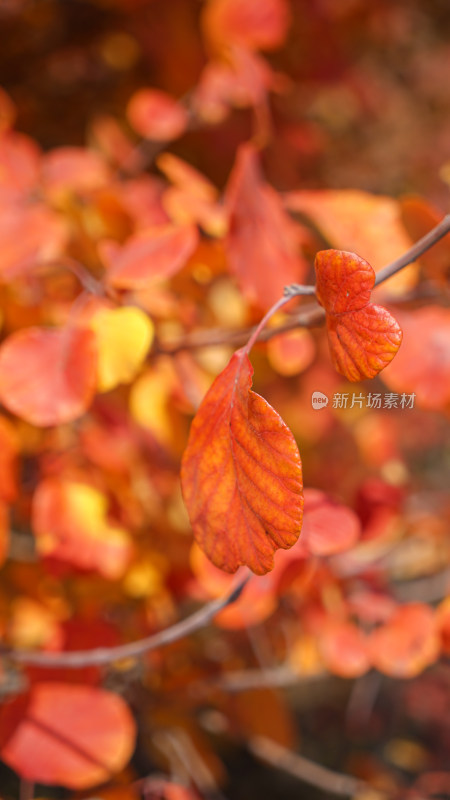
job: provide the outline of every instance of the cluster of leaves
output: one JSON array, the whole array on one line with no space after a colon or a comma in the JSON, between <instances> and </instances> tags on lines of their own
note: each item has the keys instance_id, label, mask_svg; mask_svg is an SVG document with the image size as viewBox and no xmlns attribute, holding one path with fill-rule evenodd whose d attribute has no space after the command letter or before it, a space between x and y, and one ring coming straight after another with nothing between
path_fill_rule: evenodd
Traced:
<instances>
[{"instance_id":1,"label":"cluster of leaves","mask_svg":"<svg viewBox=\"0 0 450 800\"><path fill-rule=\"evenodd\" d=\"M209 0L202 9L199 29L209 56L189 97L179 100L158 88L144 86L132 95L122 118L96 117L89 147L58 147L46 152L14 127L16 110L9 95L0 93L0 297L2 316L0 355L0 554L3 578L0 594L1 671L0 756L24 780L81 791L108 781L121 799L144 796L188 800L221 783L224 769L205 732L209 728L232 738L270 736L289 747L294 743L293 719L284 697L267 690L271 671L297 683L329 674L355 679L375 670L394 678L413 678L450 653L450 605L443 589L437 597L417 596L405 582L449 569L448 497L414 467L425 451L438 454L450 401L450 313L444 302L450 259L448 238L393 276L397 260L440 222L441 214L422 198L394 199L354 190L296 190L282 194L267 181L262 164L271 133L270 93L289 92L289 83L262 54L286 42L291 14L287 0ZM238 145L224 190L168 148L197 129L218 129L239 109L247 109L254 131ZM142 646L144 657L124 657L123 645L173 627L193 606L223 597L234 599L216 615L214 632L174 642L167 649ZM151 777L143 789L130 762L138 729L147 762L184 780L184 786ZM317 411L310 402L314 391L327 395L329 404Z\"/></svg>"}]
</instances>

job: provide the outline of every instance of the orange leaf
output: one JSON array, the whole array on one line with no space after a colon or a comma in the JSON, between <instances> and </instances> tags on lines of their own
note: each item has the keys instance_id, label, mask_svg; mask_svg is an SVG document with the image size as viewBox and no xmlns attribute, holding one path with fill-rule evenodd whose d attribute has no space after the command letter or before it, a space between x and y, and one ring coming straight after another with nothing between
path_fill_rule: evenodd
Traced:
<instances>
[{"instance_id":1,"label":"orange leaf","mask_svg":"<svg viewBox=\"0 0 450 800\"><path fill-rule=\"evenodd\" d=\"M32 514L32 523L37 542L37 548L42 556L53 558L85 570L96 570L106 578L116 579L122 575L131 557L131 544L127 532L107 520L107 498L93 487L72 481L50 478L40 482L34 496Z\"/></svg>"},{"instance_id":2,"label":"orange leaf","mask_svg":"<svg viewBox=\"0 0 450 800\"><path fill-rule=\"evenodd\" d=\"M373 665L382 672L398 678L410 678L416 676L428 666L435 661L439 653L440 643L434 622L434 612L427 606L420 603L411 603L398 608L389 621L374 631L370 637L370 646Z\"/></svg>"},{"instance_id":3,"label":"orange leaf","mask_svg":"<svg viewBox=\"0 0 450 800\"><path fill-rule=\"evenodd\" d=\"M350 509L345 506L332 502L323 492L313 489L306 489L304 496L304 516L302 532L302 542L311 554L318 556L329 556L349 549L354 545L360 534L360 523L356 514Z\"/></svg>"},{"instance_id":4,"label":"orange leaf","mask_svg":"<svg viewBox=\"0 0 450 800\"><path fill-rule=\"evenodd\" d=\"M239 149L235 165L231 174L226 192L225 203L229 218L229 231L225 242L231 270L236 276L243 290L251 301L265 308L273 304L283 293L284 286L300 280L304 270L304 263L297 254L297 238L295 226L284 211L279 197L273 188L264 182L260 172L256 150L250 145L244 145Z\"/></svg>"},{"instance_id":5,"label":"orange leaf","mask_svg":"<svg viewBox=\"0 0 450 800\"><path fill-rule=\"evenodd\" d=\"M385 308L370 303L370 294L375 281L375 274L369 263L356 254L335 250L327 250L317 253L315 261L317 299L327 312L327 330L332 360L335 368L349 380L354 381L374 377L394 358L402 339L402 332L397 322Z\"/></svg>"},{"instance_id":6,"label":"orange leaf","mask_svg":"<svg viewBox=\"0 0 450 800\"><path fill-rule=\"evenodd\" d=\"M395 392L414 393L417 399L417 404L424 408L438 410L445 408L450 401L450 309L436 306L430 306L398 314L404 333L404 341L398 357L382 376L384 382Z\"/></svg>"},{"instance_id":7,"label":"orange leaf","mask_svg":"<svg viewBox=\"0 0 450 800\"><path fill-rule=\"evenodd\" d=\"M226 369L218 376L205 397L193 422L182 464L181 478L184 497L196 540L214 564L227 572L235 572L240 565L246 565L261 576L273 568L273 553L279 548L287 549L297 542L301 527L303 504L301 462L296 443L290 431L275 410L262 398L251 390L252 368L245 348L234 353Z\"/></svg>"},{"instance_id":8,"label":"orange leaf","mask_svg":"<svg viewBox=\"0 0 450 800\"><path fill-rule=\"evenodd\" d=\"M21 330L8 337L0 349L0 400L8 410L36 426L50 426L69 422L82 415L92 400L96 383L96 358L95 335L89 330L68 327L56 330L34 327Z\"/></svg>"},{"instance_id":9,"label":"orange leaf","mask_svg":"<svg viewBox=\"0 0 450 800\"><path fill-rule=\"evenodd\" d=\"M118 695L94 687L56 682L43 682L34 685L29 694L15 698L12 702L4 705L0 711L0 754L2 759L23 778L30 781L76 789L87 788L110 779L112 774L121 770L128 762L134 748L135 736L135 724L128 707Z\"/></svg>"},{"instance_id":10,"label":"orange leaf","mask_svg":"<svg viewBox=\"0 0 450 800\"><path fill-rule=\"evenodd\" d=\"M217 49L224 49L233 43L250 49L257 49L270 50L275 49L283 43L289 26L289 9L285 0L232 0L210 0L206 5L202 20L203 31L208 41Z\"/></svg>"},{"instance_id":11,"label":"orange leaf","mask_svg":"<svg viewBox=\"0 0 450 800\"><path fill-rule=\"evenodd\" d=\"M402 199L400 203L403 224L414 241L423 237L441 222L443 215L435 207L419 196L410 196ZM450 238L448 235L434 244L431 248L420 256L420 261L423 265L428 276L434 279L445 283L450 275Z\"/></svg>"},{"instance_id":12,"label":"orange leaf","mask_svg":"<svg viewBox=\"0 0 450 800\"><path fill-rule=\"evenodd\" d=\"M412 242L401 222L400 209L398 201L390 197L375 195L360 190L346 189L340 190L295 191L287 194L285 203L289 209L304 214L310 218L331 245L335 248L364 254L376 272L398 257L402 256L411 246ZM417 276L417 264L411 264L389 280L389 292L404 294L405 290L415 285Z\"/></svg>"},{"instance_id":13,"label":"orange leaf","mask_svg":"<svg viewBox=\"0 0 450 800\"><path fill-rule=\"evenodd\" d=\"M148 139L159 141L169 141L177 138L183 134L188 124L188 116L185 108L167 93L154 89L141 89L132 96L127 108L127 116L131 125L139 134Z\"/></svg>"},{"instance_id":14,"label":"orange leaf","mask_svg":"<svg viewBox=\"0 0 450 800\"><path fill-rule=\"evenodd\" d=\"M326 625L324 629L320 634L319 643L320 650L326 666L333 673L346 678L356 678L365 673L370 667L368 652L367 639L359 628L351 622L335 620Z\"/></svg>"},{"instance_id":15,"label":"orange leaf","mask_svg":"<svg viewBox=\"0 0 450 800\"><path fill-rule=\"evenodd\" d=\"M156 279L169 278L182 268L197 246L198 240L198 234L195 226L182 226L169 225L153 228L139 233L132 237L121 247L114 251L109 259L109 269L107 277L111 285L125 289L145 288L152 281Z\"/></svg>"}]
</instances>

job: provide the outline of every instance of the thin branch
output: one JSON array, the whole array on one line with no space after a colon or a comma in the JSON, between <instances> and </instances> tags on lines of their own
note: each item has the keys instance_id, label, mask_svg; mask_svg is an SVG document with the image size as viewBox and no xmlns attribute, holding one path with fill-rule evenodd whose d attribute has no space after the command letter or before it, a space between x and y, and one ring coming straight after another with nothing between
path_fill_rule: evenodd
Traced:
<instances>
[{"instance_id":1,"label":"thin branch","mask_svg":"<svg viewBox=\"0 0 450 800\"><path fill-rule=\"evenodd\" d=\"M376 276L375 285L378 285L386 280L414 261L422 255L441 239L450 232L450 213L443 218L439 224L417 242L404 254L379 271Z\"/></svg>"},{"instance_id":2,"label":"thin branch","mask_svg":"<svg viewBox=\"0 0 450 800\"><path fill-rule=\"evenodd\" d=\"M201 348L226 344L232 346L244 345L256 331L258 326L240 330L226 330L218 328L193 332L174 342L155 342L154 352L164 354L172 354L184 350L193 350ZM375 287L384 282L421 256L450 231L450 215L447 215L436 227L417 242L405 253L378 272L375 281ZM316 302L303 306L300 312L291 316L281 324L261 331L258 337L258 341L266 341L281 333L301 327L308 328L317 326L325 322L325 312ZM311 295L315 294L315 287L292 284L285 289L286 296Z\"/></svg>"},{"instance_id":3,"label":"thin branch","mask_svg":"<svg viewBox=\"0 0 450 800\"><path fill-rule=\"evenodd\" d=\"M258 326L255 325L249 328L234 330L219 328L196 331L187 334L181 339L171 342L155 342L154 353L161 354L173 354L185 350L193 350L211 346L224 345L237 346L244 345L252 334L256 331ZM316 303L311 303L303 307L300 312L291 316L279 325L264 329L258 336L258 341L267 341L281 333L301 327L309 328L320 325L325 319L325 311Z\"/></svg>"},{"instance_id":4,"label":"thin branch","mask_svg":"<svg viewBox=\"0 0 450 800\"><path fill-rule=\"evenodd\" d=\"M268 669L259 669L237 670L226 672L214 680L214 685L226 691L233 692L244 692L252 689L267 688L284 688L320 682L330 675L325 671L314 674L307 674L303 675L295 671L288 666L284 665Z\"/></svg>"},{"instance_id":5,"label":"thin branch","mask_svg":"<svg viewBox=\"0 0 450 800\"><path fill-rule=\"evenodd\" d=\"M155 634L133 642L109 648L105 647L87 650L59 652L39 652L24 650L3 649L0 654L14 662L49 667L49 668L64 667L72 669L110 664L117 661L138 657L150 651L166 646L187 636L205 626L223 609L229 606L239 598L250 577L250 573L246 573L244 577L239 580L227 594L208 603L190 616Z\"/></svg>"},{"instance_id":6,"label":"thin branch","mask_svg":"<svg viewBox=\"0 0 450 800\"><path fill-rule=\"evenodd\" d=\"M369 788L366 783L352 776L339 773L324 767L279 745L275 742L264 737L256 737L249 741L249 749L256 757L276 768L284 771L304 782L332 795L352 797Z\"/></svg>"}]
</instances>

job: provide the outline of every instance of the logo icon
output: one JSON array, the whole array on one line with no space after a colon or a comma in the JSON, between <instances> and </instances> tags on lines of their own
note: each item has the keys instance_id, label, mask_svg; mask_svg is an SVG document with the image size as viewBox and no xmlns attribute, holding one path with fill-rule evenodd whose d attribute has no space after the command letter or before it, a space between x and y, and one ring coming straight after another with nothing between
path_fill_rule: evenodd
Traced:
<instances>
[{"instance_id":1,"label":"logo icon","mask_svg":"<svg viewBox=\"0 0 450 800\"><path fill-rule=\"evenodd\" d=\"M312 407L317 410L318 409L325 408L328 404L329 400L327 396L321 392L315 391L312 395Z\"/></svg>"}]
</instances>

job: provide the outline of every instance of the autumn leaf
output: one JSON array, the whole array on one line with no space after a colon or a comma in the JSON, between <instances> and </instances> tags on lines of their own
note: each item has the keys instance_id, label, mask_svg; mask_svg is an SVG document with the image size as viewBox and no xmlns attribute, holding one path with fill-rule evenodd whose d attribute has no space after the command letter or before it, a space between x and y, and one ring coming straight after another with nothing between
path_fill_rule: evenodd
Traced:
<instances>
[{"instance_id":1,"label":"autumn leaf","mask_svg":"<svg viewBox=\"0 0 450 800\"><path fill-rule=\"evenodd\" d=\"M376 272L400 256L411 247L412 241L402 223L399 201L389 197L353 189L332 190L303 190L290 192L285 197L286 206L290 210L304 215L310 219L333 248L340 250L363 253ZM389 293L402 294L417 283L418 264L411 264L391 278L389 282Z\"/></svg>"},{"instance_id":2,"label":"autumn leaf","mask_svg":"<svg viewBox=\"0 0 450 800\"><path fill-rule=\"evenodd\" d=\"M333 673L345 678L357 678L366 672L370 667L369 653L367 639L357 625L347 620L334 619L329 621L321 632L319 638L319 648L326 667Z\"/></svg>"},{"instance_id":3,"label":"autumn leaf","mask_svg":"<svg viewBox=\"0 0 450 800\"><path fill-rule=\"evenodd\" d=\"M186 226L166 225L142 231L129 238L127 242L107 255L108 266L107 281L116 288L127 289L145 288L153 281L157 279L169 278L180 270L196 248L198 241L198 234L196 228L190 225Z\"/></svg>"},{"instance_id":4,"label":"autumn leaf","mask_svg":"<svg viewBox=\"0 0 450 800\"><path fill-rule=\"evenodd\" d=\"M225 206L229 216L229 229L225 244L230 267L249 300L264 308L271 306L283 293L285 285L299 281L305 269L303 261L297 253L298 242L295 226L283 209L280 198L273 188L264 181L260 172L257 153L253 146L245 145L240 147L226 190Z\"/></svg>"},{"instance_id":5,"label":"autumn leaf","mask_svg":"<svg viewBox=\"0 0 450 800\"><path fill-rule=\"evenodd\" d=\"M287 33L289 22L289 7L285 0L224 0L209 0L203 13L202 24L206 40L219 50L233 44L252 49L272 50L281 45Z\"/></svg>"},{"instance_id":6,"label":"autumn leaf","mask_svg":"<svg viewBox=\"0 0 450 800\"><path fill-rule=\"evenodd\" d=\"M40 483L34 495L32 510L32 526L36 539L37 549L41 557L51 558L84 570L94 570L108 579L117 579L122 575L131 558L132 546L127 532L109 521L107 517L107 497L89 485L65 479L49 478Z\"/></svg>"},{"instance_id":7,"label":"autumn leaf","mask_svg":"<svg viewBox=\"0 0 450 800\"><path fill-rule=\"evenodd\" d=\"M35 684L27 695L20 696L3 706L0 712L0 757L25 780L51 785L59 785L73 789L87 788L110 779L112 774L121 770L128 762L133 750L136 735L135 726L130 710L122 698L112 693L96 687L50 681Z\"/></svg>"},{"instance_id":8,"label":"autumn leaf","mask_svg":"<svg viewBox=\"0 0 450 800\"><path fill-rule=\"evenodd\" d=\"M7 338L0 349L0 400L9 411L37 426L57 425L74 420L85 412L95 393L97 352L94 333L86 329L74 327L51 329L33 327L20 330Z\"/></svg>"},{"instance_id":9,"label":"autumn leaf","mask_svg":"<svg viewBox=\"0 0 450 800\"><path fill-rule=\"evenodd\" d=\"M375 280L375 274L369 263L356 254L335 250L327 250L318 252L315 259L316 279L316 295L319 302L326 310L327 331L332 360L336 369L351 382L374 377L392 361L400 345L402 338L402 332L397 322L385 308L370 303L370 296Z\"/></svg>"},{"instance_id":10,"label":"autumn leaf","mask_svg":"<svg viewBox=\"0 0 450 800\"><path fill-rule=\"evenodd\" d=\"M410 603L399 607L388 621L372 632L369 643L372 663L377 669L386 674L399 678L411 678L421 673L424 669L435 661L439 654L440 644L438 632L434 623L434 611L423 603Z\"/></svg>"},{"instance_id":11,"label":"autumn leaf","mask_svg":"<svg viewBox=\"0 0 450 800\"><path fill-rule=\"evenodd\" d=\"M430 306L398 314L404 334L404 343L395 361L381 377L387 386L395 392L412 393L418 405L424 408L437 410L444 409L450 402L450 309L437 306Z\"/></svg>"},{"instance_id":12,"label":"autumn leaf","mask_svg":"<svg viewBox=\"0 0 450 800\"><path fill-rule=\"evenodd\" d=\"M158 141L169 141L177 138L183 134L188 124L188 115L184 107L168 94L156 89L141 89L134 93L127 107L127 116L131 125L139 134L148 139Z\"/></svg>"},{"instance_id":13,"label":"autumn leaf","mask_svg":"<svg viewBox=\"0 0 450 800\"><path fill-rule=\"evenodd\" d=\"M97 311L93 316L90 322L90 327L96 335L98 351L98 390L105 393L121 383L130 383L136 375L144 361L153 338L153 324L147 315L139 308L127 307L113 309L104 308Z\"/></svg>"},{"instance_id":14,"label":"autumn leaf","mask_svg":"<svg viewBox=\"0 0 450 800\"><path fill-rule=\"evenodd\" d=\"M275 410L261 397L251 390L252 369L245 347L234 354L225 370L218 376L205 397L193 422L187 446L183 458L181 476L183 493L196 541L216 566L228 572L235 572L240 565L247 565L259 576L273 569L273 554L279 548L287 549L297 542L301 527L303 502L301 463L296 443L290 431Z\"/></svg>"},{"instance_id":15,"label":"autumn leaf","mask_svg":"<svg viewBox=\"0 0 450 800\"><path fill-rule=\"evenodd\" d=\"M350 549L358 540L361 530L360 522L357 516L350 508L332 501L321 491L314 489L306 489L304 495L304 516L302 534L302 543L312 555L321 556L330 556Z\"/></svg>"}]
</instances>

